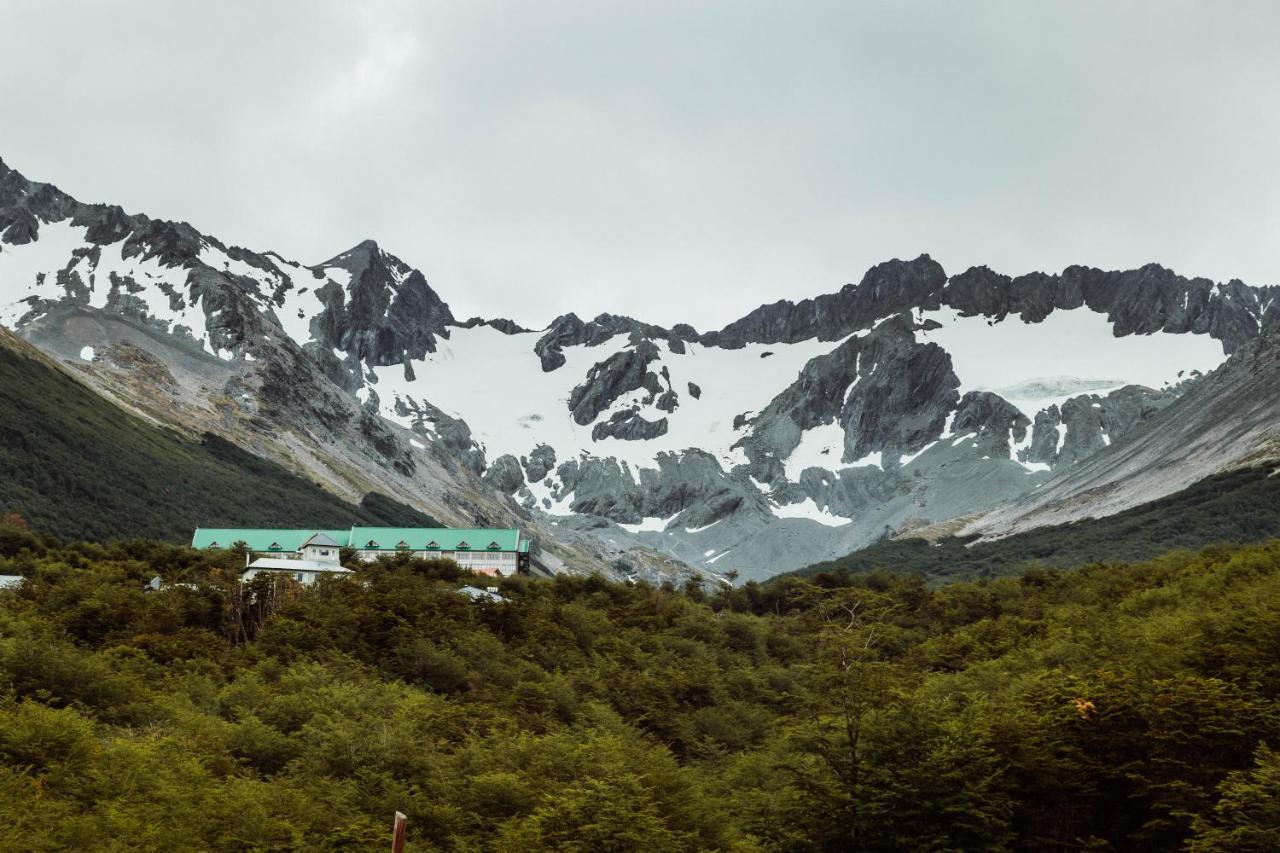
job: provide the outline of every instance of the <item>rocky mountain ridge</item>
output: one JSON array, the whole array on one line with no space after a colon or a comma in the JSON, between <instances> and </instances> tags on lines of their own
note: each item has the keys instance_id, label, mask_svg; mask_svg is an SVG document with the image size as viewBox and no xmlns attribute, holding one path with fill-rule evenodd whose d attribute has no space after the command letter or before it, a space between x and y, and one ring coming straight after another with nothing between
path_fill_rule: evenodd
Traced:
<instances>
[{"instance_id":1,"label":"rocky mountain ridge","mask_svg":"<svg viewBox=\"0 0 1280 853\"><path fill-rule=\"evenodd\" d=\"M551 567L650 576L699 570L761 576L837 556L890 534L1026 501L1090 461L1113 453L1184 395L1211 382L1203 376L1280 324L1280 289L1185 278L1155 264L1122 273L1075 266L1055 275L1004 276L980 266L951 277L928 255L877 264L858 283L812 299L763 306L718 330L658 326L610 313L585 321L570 313L533 332L506 318L458 320L421 273L369 240L314 267L224 244L192 227L78 201L50 185L29 181L0 162L0 321L56 356L82 362L100 391L159 420L212 431L309 474L342 495L373 486L455 524L515 519L542 532ZM168 383L145 382L146 370L168 372Z\"/></svg>"}]
</instances>

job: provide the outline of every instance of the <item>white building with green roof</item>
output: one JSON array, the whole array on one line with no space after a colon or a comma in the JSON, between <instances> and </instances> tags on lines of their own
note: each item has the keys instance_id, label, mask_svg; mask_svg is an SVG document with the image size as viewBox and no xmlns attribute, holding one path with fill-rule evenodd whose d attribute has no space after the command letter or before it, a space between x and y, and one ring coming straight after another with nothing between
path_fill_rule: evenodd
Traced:
<instances>
[{"instance_id":1,"label":"white building with green roof","mask_svg":"<svg viewBox=\"0 0 1280 853\"><path fill-rule=\"evenodd\" d=\"M341 548L353 548L360 560L371 561L385 555L408 554L418 557L452 559L466 570L489 575L509 575L528 570L530 541L514 528L425 528L353 527L346 530L222 528L198 528L193 535L192 547L203 549L229 548L238 543L244 543L252 556L274 560L305 560L313 563L335 561Z\"/></svg>"}]
</instances>

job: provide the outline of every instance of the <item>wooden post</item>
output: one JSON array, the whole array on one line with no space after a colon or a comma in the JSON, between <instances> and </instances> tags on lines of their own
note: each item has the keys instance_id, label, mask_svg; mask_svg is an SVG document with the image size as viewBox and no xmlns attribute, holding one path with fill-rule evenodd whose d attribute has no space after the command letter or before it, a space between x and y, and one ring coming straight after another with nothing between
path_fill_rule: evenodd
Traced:
<instances>
[{"instance_id":1,"label":"wooden post","mask_svg":"<svg viewBox=\"0 0 1280 853\"><path fill-rule=\"evenodd\" d=\"M403 853L405 845L406 835L406 816L402 813L397 811L394 816L393 837L392 853Z\"/></svg>"}]
</instances>

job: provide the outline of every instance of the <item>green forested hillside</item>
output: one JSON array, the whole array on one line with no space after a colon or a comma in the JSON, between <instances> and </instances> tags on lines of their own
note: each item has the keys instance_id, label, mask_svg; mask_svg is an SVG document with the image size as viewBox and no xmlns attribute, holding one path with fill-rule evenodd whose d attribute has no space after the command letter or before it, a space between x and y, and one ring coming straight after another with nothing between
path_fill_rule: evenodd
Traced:
<instances>
[{"instance_id":1,"label":"green forested hillside","mask_svg":"<svg viewBox=\"0 0 1280 853\"><path fill-rule=\"evenodd\" d=\"M199 443L145 422L111 403L0 330L0 513L16 512L37 528L62 537L97 540L143 536L188 542L195 526L340 527L355 524L401 524L408 517L421 526L438 526L433 519L381 495L354 506L265 459L259 458L216 436L206 434Z\"/></svg>"},{"instance_id":2,"label":"green forested hillside","mask_svg":"<svg viewBox=\"0 0 1280 853\"><path fill-rule=\"evenodd\" d=\"M588 578L504 579L505 602L473 602L454 590L462 578L453 564L400 559L363 568L357 581L334 581L309 590L236 587L233 553L216 556L149 542L51 547L27 531L0 531L0 572L28 577L21 589L0 593L0 849L96 849L323 850L385 850L394 810L408 814L410 850L787 850L1272 850L1279 830L1280 726L1280 543L1173 553L1146 563L1094 565L1070 572L1035 570L1020 578L927 587L921 580L873 572L837 587L793 578L705 594ZM142 582L155 574L187 583L146 595Z\"/></svg>"},{"instance_id":3,"label":"green forested hillside","mask_svg":"<svg viewBox=\"0 0 1280 853\"><path fill-rule=\"evenodd\" d=\"M1112 516L1041 528L988 542L974 542L974 538L947 537L936 542L909 538L881 542L835 560L816 564L791 573L809 578L822 573L853 573L875 569L925 576L931 582L1011 575L1034 565L1068 568L1096 561L1144 560L1175 548L1201 548L1211 544L1245 544L1280 536L1280 476L1272 476L1275 464L1232 471L1205 479L1180 492Z\"/></svg>"}]
</instances>

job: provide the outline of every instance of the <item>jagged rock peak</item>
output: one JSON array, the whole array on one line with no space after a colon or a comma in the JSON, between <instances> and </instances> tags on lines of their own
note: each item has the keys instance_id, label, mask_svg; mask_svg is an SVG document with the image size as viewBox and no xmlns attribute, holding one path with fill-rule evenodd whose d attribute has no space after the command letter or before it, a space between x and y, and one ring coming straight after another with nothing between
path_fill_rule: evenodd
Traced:
<instances>
[{"instance_id":1,"label":"jagged rock peak","mask_svg":"<svg viewBox=\"0 0 1280 853\"><path fill-rule=\"evenodd\" d=\"M760 307L716 332L701 337L704 344L738 349L748 343L794 343L805 339L836 340L854 331L869 328L883 318L921 307L937 307L938 295L948 280L944 269L926 253L910 261L895 259L878 264L869 269L858 284L848 284L836 293L824 295L794 303L784 300Z\"/></svg>"}]
</instances>

